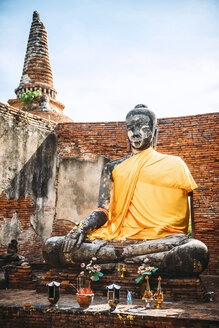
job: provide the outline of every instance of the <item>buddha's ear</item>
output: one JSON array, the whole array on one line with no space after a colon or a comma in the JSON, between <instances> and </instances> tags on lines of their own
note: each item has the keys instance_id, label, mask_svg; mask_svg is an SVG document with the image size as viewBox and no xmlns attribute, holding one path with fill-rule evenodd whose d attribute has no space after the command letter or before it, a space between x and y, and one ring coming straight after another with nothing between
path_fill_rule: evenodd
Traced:
<instances>
[{"instance_id":1,"label":"buddha's ear","mask_svg":"<svg viewBox=\"0 0 219 328\"><path fill-rule=\"evenodd\" d=\"M132 147L129 139L128 138L129 150L128 149L129 153L132 151Z\"/></svg>"},{"instance_id":2,"label":"buddha's ear","mask_svg":"<svg viewBox=\"0 0 219 328\"><path fill-rule=\"evenodd\" d=\"M156 148L157 143L158 133L159 129L157 125L156 126L154 132L152 143L152 146L155 150Z\"/></svg>"}]
</instances>

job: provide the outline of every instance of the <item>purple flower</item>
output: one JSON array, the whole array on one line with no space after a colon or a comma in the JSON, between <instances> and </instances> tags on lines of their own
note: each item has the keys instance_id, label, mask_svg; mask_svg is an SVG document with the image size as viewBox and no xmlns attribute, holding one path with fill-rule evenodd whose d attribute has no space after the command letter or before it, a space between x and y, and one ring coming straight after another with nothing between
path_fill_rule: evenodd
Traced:
<instances>
[{"instance_id":1,"label":"purple flower","mask_svg":"<svg viewBox=\"0 0 219 328\"><path fill-rule=\"evenodd\" d=\"M98 259L96 257L92 257L92 260L95 261Z\"/></svg>"}]
</instances>

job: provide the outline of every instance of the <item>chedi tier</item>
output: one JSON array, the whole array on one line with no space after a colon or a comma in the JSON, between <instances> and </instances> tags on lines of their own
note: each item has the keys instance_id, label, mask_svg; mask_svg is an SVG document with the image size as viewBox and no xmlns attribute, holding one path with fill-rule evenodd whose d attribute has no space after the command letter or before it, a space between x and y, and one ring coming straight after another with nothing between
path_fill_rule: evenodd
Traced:
<instances>
[{"instance_id":1,"label":"chedi tier","mask_svg":"<svg viewBox=\"0 0 219 328\"><path fill-rule=\"evenodd\" d=\"M59 122L67 122L73 120L62 114L65 106L55 99L57 93L53 85L53 78L49 58L47 40L47 33L43 24L40 19L38 12L34 10L33 18L30 30L22 74L19 85L15 90L16 99L9 99L8 102L11 106L31 112L41 117L53 120ZM24 108L21 99L22 92L36 91L39 90L40 94L32 104L31 108Z\"/></svg>"}]
</instances>

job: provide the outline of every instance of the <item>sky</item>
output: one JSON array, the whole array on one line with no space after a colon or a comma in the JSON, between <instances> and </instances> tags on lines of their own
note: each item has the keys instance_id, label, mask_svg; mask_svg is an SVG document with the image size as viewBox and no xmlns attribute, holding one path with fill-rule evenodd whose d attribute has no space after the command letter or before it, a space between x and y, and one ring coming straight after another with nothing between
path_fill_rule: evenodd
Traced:
<instances>
[{"instance_id":1,"label":"sky","mask_svg":"<svg viewBox=\"0 0 219 328\"><path fill-rule=\"evenodd\" d=\"M158 118L194 115L219 111L219 0L37 0L0 0L0 102L7 103L8 99L16 98L14 90L19 84L22 72L28 37L32 20L33 11L37 10L46 29L51 68L53 73L54 86L57 92L56 99L65 105L64 114L72 118L75 122L116 121L124 121L127 112L137 104L145 104L156 113Z\"/></svg>"}]
</instances>

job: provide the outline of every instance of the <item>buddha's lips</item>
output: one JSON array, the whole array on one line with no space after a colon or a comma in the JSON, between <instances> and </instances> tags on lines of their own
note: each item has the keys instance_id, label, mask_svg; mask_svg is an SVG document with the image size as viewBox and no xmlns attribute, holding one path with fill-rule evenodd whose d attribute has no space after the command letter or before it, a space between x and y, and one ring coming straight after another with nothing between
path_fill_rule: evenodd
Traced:
<instances>
[{"instance_id":1,"label":"buddha's lips","mask_svg":"<svg viewBox=\"0 0 219 328\"><path fill-rule=\"evenodd\" d=\"M135 139L131 139L131 141L135 143L139 143L143 141L142 140L141 138L137 138Z\"/></svg>"}]
</instances>

